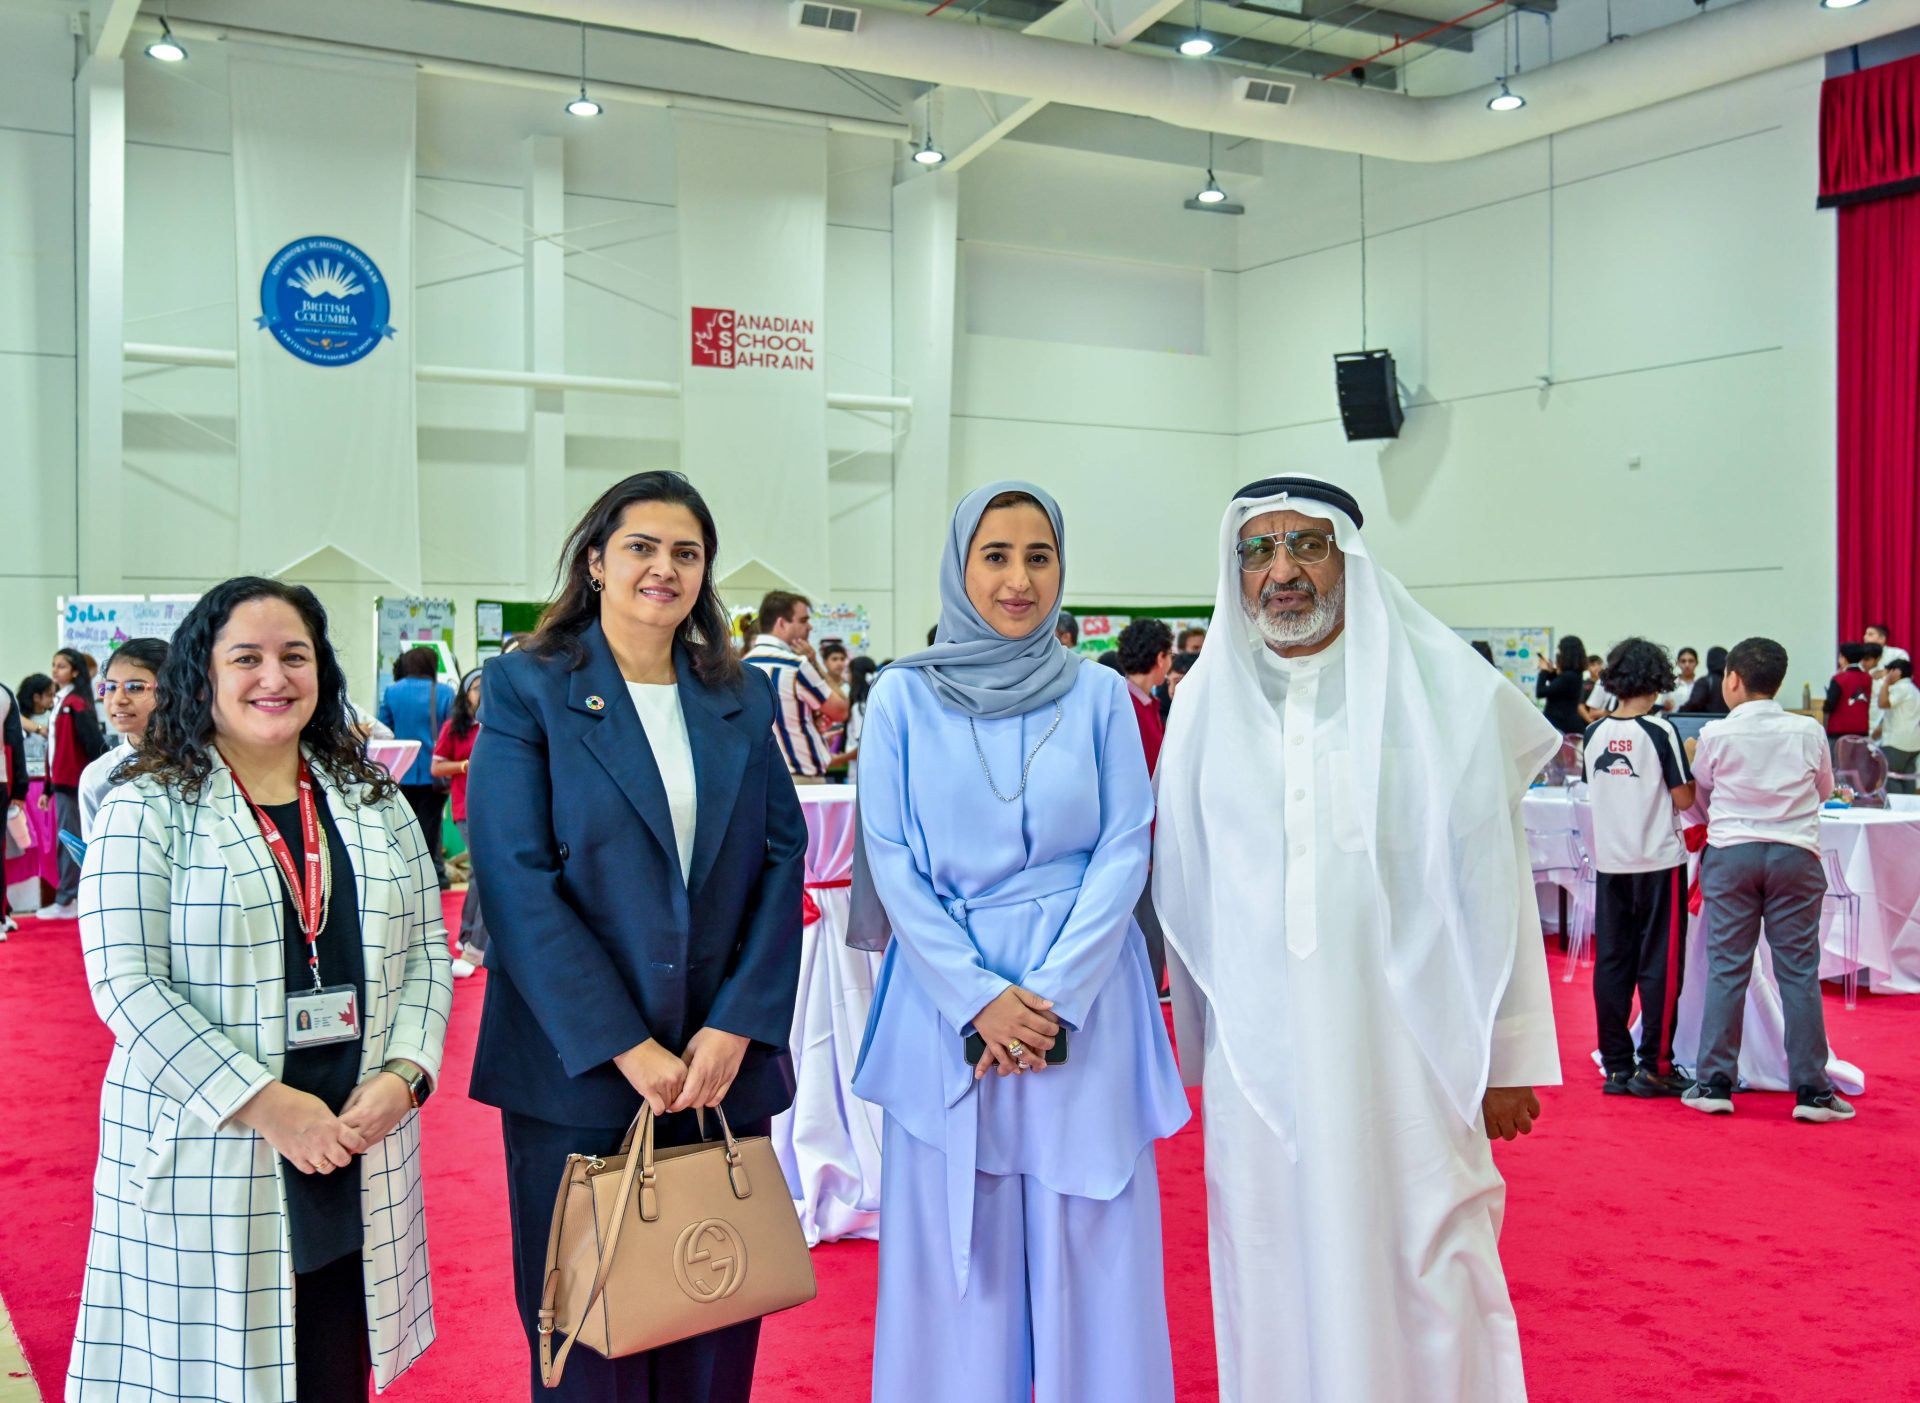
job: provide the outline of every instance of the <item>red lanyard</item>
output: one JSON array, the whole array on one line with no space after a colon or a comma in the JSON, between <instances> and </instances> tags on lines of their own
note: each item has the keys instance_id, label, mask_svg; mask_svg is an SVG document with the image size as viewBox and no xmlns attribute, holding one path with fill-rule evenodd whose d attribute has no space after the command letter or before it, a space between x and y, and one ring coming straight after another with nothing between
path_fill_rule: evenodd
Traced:
<instances>
[{"instance_id":1,"label":"red lanyard","mask_svg":"<svg viewBox=\"0 0 1920 1403\"><path fill-rule=\"evenodd\" d=\"M329 869L308 764L302 756L298 773L298 803L304 851L305 881L296 867L287 841L265 811L254 802L235 772L234 785L253 812L261 833L293 901L297 923L308 944L310 969L316 989L321 988L317 939L325 923Z\"/></svg>"}]
</instances>

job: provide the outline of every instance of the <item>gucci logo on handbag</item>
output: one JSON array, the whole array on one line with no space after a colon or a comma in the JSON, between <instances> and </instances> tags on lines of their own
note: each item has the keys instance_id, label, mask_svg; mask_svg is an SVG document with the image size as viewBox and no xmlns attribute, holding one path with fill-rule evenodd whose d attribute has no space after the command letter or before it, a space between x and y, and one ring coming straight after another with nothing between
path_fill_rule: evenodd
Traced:
<instances>
[{"instance_id":1,"label":"gucci logo on handbag","mask_svg":"<svg viewBox=\"0 0 1920 1403\"><path fill-rule=\"evenodd\" d=\"M702 1303L722 1300L734 1294L743 1282L748 1267L745 1241L731 1225L719 1218L705 1218L690 1224L679 1234L673 1260L676 1280L688 1297Z\"/></svg>"}]
</instances>

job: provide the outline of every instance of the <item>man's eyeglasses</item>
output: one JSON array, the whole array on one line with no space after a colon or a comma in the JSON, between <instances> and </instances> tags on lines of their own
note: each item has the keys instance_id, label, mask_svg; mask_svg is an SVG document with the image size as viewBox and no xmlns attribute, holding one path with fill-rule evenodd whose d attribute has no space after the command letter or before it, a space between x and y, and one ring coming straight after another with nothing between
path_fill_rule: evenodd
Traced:
<instances>
[{"instance_id":1,"label":"man's eyeglasses","mask_svg":"<svg viewBox=\"0 0 1920 1403\"><path fill-rule=\"evenodd\" d=\"M129 680L124 682L102 681L96 685L97 696L102 700L109 698L117 691L121 692L130 699L137 699L150 693L157 693L158 685L156 681Z\"/></svg>"},{"instance_id":2,"label":"man's eyeglasses","mask_svg":"<svg viewBox=\"0 0 1920 1403\"><path fill-rule=\"evenodd\" d=\"M1237 544L1241 569L1249 573L1265 571L1270 568L1283 548L1295 563L1306 565L1322 564L1332 556L1333 540L1329 533L1312 529L1248 537Z\"/></svg>"}]
</instances>

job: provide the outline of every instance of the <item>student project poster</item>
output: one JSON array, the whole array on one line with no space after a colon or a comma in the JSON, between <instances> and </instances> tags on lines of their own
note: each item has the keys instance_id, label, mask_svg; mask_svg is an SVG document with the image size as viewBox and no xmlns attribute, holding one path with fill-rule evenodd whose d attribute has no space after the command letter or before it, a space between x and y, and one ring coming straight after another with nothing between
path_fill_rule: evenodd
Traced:
<instances>
[{"instance_id":1,"label":"student project poster","mask_svg":"<svg viewBox=\"0 0 1920 1403\"><path fill-rule=\"evenodd\" d=\"M1534 693L1542 661L1551 658L1554 645L1553 630L1540 627L1510 627L1506 628L1460 627L1453 630L1469 643L1480 641L1487 643L1492 653L1494 666L1531 697Z\"/></svg>"},{"instance_id":2,"label":"student project poster","mask_svg":"<svg viewBox=\"0 0 1920 1403\"><path fill-rule=\"evenodd\" d=\"M453 651L455 606L452 600L421 597L381 597L375 600L376 664L375 668L376 702L392 679L393 666L402 652L422 644L434 647L439 656L439 672L443 678L457 677L458 667Z\"/></svg>"},{"instance_id":3,"label":"student project poster","mask_svg":"<svg viewBox=\"0 0 1920 1403\"><path fill-rule=\"evenodd\" d=\"M825 639L839 639L853 655L866 655L871 652L872 630L870 618L865 605L822 603L811 607L811 639L816 649Z\"/></svg>"},{"instance_id":4,"label":"student project poster","mask_svg":"<svg viewBox=\"0 0 1920 1403\"><path fill-rule=\"evenodd\" d=\"M1079 628L1077 652L1087 656L1096 657L1117 647L1120 636L1129 624L1139 618L1155 618L1167 624L1174 636L1176 645L1182 631L1191 628L1206 629L1211 626L1211 606L1191 606L1170 608L1138 608L1119 610L1096 606L1070 607L1065 611L1074 616Z\"/></svg>"},{"instance_id":5,"label":"student project poster","mask_svg":"<svg viewBox=\"0 0 1920 1403\"><path fill-rule=\"evenodd\" d=\"M200 596L194 595L128 596L81 596L62 597L57 602L58 619L57 634L59 648L73 648L94 658L103 667L113 651L130 639L148 637L169 640Z\"/></svg>"}]
</instances>

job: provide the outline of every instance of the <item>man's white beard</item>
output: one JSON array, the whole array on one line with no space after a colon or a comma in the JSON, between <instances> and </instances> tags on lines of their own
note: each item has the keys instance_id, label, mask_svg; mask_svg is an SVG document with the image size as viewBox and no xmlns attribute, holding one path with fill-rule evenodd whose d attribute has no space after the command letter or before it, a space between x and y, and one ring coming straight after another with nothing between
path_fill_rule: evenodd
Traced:
<instances>
[{"instance_id":1,"label":"man's white beard","mask_svg":"<svg viewBox=\"0 0 1920 1403\"><path fill-rule=\"evenodd\" d=\"M1282 592L1279 587L1269 585L1263 589L1260 602L1245 605L1249 620L1266 645L1280 648L1313 647L1326 641L1340 627L1344 613L1345 580L1343 575L1325 595L1315 591L1313 608L1305 613L1274 614L1264 606L1272 594ZM1304 581L1304 589L1313 590L1311 581ZM1302 586L1286 587L1297 592Z\"/></svg>"}]
</instances>

